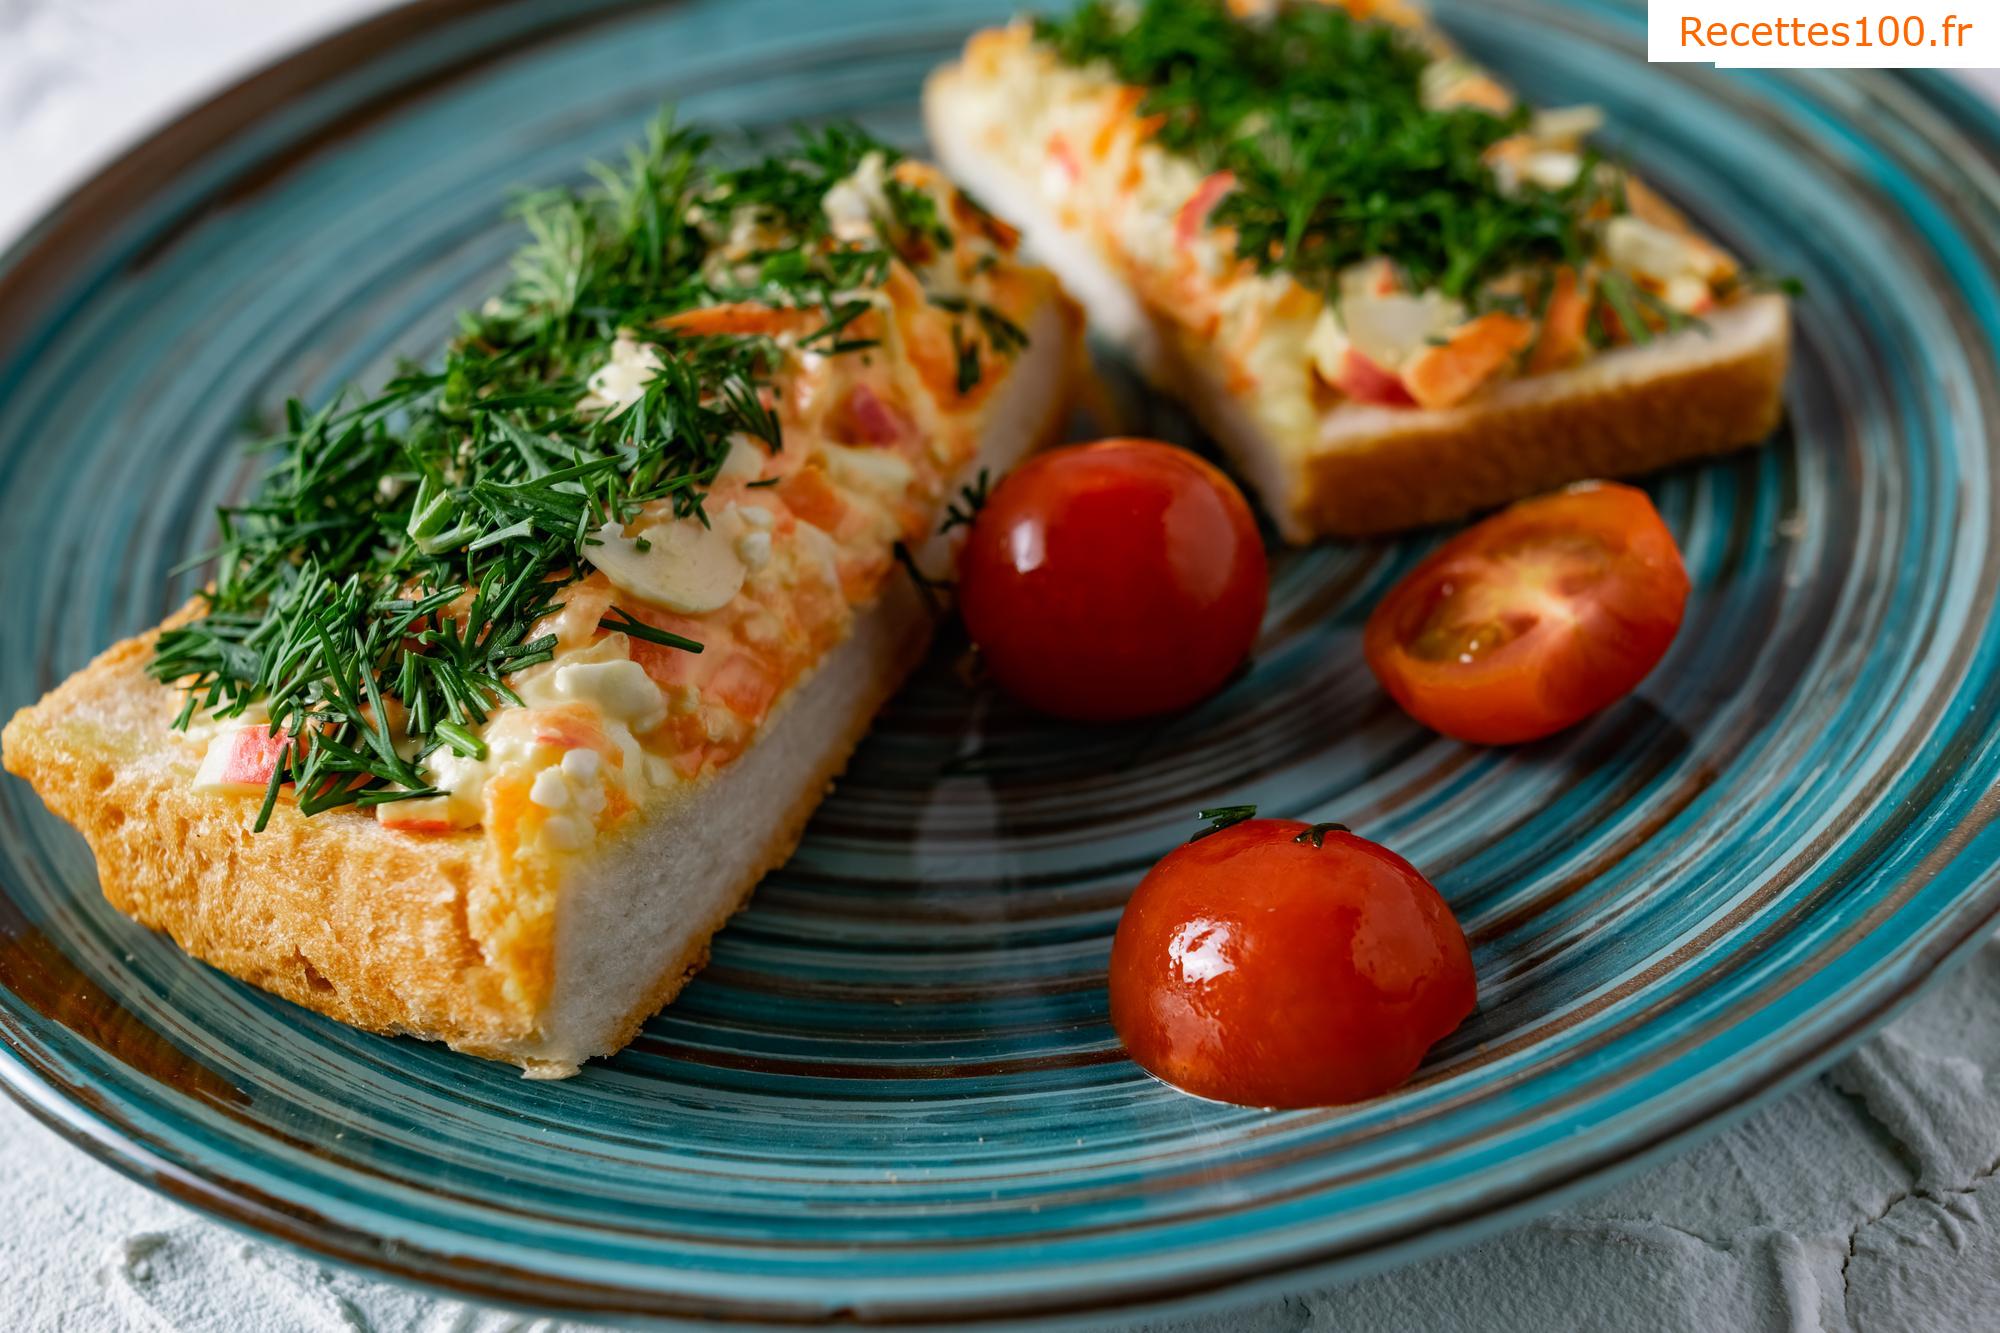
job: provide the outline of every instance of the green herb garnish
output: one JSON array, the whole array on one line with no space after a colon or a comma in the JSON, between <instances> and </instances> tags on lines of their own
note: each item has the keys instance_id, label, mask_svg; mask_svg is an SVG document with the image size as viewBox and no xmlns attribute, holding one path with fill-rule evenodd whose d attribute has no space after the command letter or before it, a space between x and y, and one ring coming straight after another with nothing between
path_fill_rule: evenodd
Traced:
<instances>
[{"instance_id":1,"label":"green herb garnish","mask_svg":"<svg viewBox=\"0 0 2000 1333\"><path fill-rule=\"evenodd\" d=\"M561 588L590 572L591 533L655 503L702 520L705 493L739 433L783 447L766 388L782 354L768 337L663 333L655 321L695 306L747 300L820 311L826 325L803 341L828 354L868 345L840 335L870 304L859 293L883 280L892 257L887 245L834 240L822 211L825 192L871 154L898 155L858 130L840 126L803 135L788 149L738 168L713 165L707 137L662 115L620 168L596 168L597 189L538 192L518 206L531 241L514 259L511 280L481 311L466 315L437 368L408 367L375 395L309 410L293 401L282 432L266 445L277 463L255 500L221 511L216 570L199 618L161 634L151 673L188 691L179 726L202 708L227 718L263 702L273 727L296 737L272 782L257 823L268 821L280 784L294 782L302 812L432 794L417 764L439 744L473 757L483 749L473 729L514 696L505 677L553 657L556 640L531 628L556 607ZM579 404L620 332L648 346L660 367L637 401L618 411L590 411ZM892 191L900 223L939 247L952 241L921 191ZM701 646L615 611L605 627L690 652ZM727 250L734 223L749 220L757 242Z\"/></svg>"},{"instance_id":2,"label":"green herb garnish","mask_svg":"<svg viewBox=\"0 0 2000 1333\"><path fill-rule=\"evenodd\" d=\"M1638 289L1624 274L1608 270L1599 277L1599 291L1604 303L1616 317L1625 339L1636 345L1649 343L1654 335L1652 329L1641 316L1638 309Z\"/></svg>"},{"instance_id":3,"label":"green herb garnish","mask_svg":"<svg viewBox=\"0 0 2000 1333\"><path fill-rule=\"evenodd\" d=\"M959 497L950 503L938 532L942 535L962 526L969 527L987 501L991 484L990 470L982 467L974 482L960 487Z\"/></svg>"},{"instance_id":4,"label":"green herb garnish","mask_svg":"<svg viewBox=\"0 0 2000 1333\"><path fill-rule=\"evenodd\" d=\"M975 332L983 337L997 354L1010 358L1027 345L1027 335L1021 327L988 303L953 294L939 293L930 295L930 303L962 317L953 329L952 338L957 361L956 386L958 394L964 395L977 385L983 372Z\"/></svg>"},{"instance_id":5,"label":"green herb garnish","mask_svg":"<svg viewBox=\"0 0 2000 1333\"><path fill-rule=\"evenodd\" d=\"M653 626L637 619L621 607L612 607L599 622L599 629L609 632L619 632L646 642L700 655L704 650L704 645L697 641Z\"/></svg>"},{"instance_id":6,"label":"green herb garnish","mask_svg":"<svg viewBox=\"0 0 2000 1333\"><path fill-rule=\"evenodd\" d=\"M952 244L952 233L942 222L933 196L902 181L891 178L884 183L884 191L904 248L914 251L917 257L923 257L921 247L928 246L933 253L948 250Z\"/></svg>"},{"instance_id":7,"label":"green herb garnish","mask_svg":"<svg viewBox=\"0 0 2000 1333\"><path fill-rule=\"evenodd\" d=\"M968 336L962 325L954 325L952 336L955 358L955 390L961 397L969 393L980 383L983 371L978 343Z\"/></svg>"},{"instance_id":8,"label":"green herb garnish","mask_svg":"<svg viewBox=\"0 0 2000 1333\"><path fill-rule=\"evenodd\" d=\"M1504 191L1483 156L1494 144L1527 128L1531 112L1523 106L1502 114L1475 107L1430 108L1423 103L1422 74L1438 57L1391 24L1356 20L1334 4L1286 2L1267 18L1241 22L1216 0L1087 0L1067 16L1037 20L1036 36L1069 65L1103 64L1117 80L1146 90L1138 113L1159 118L1158 143L1211 171L1230 171L1236 179L1212 218L1236 229L1237 253L1266 269L1283 268L1308 287L1331 292L1342 269L1382 255L1397 263L1414 291L1436 288L1462 300L1521 268L1582 261L1591 251L1586 219L1595 206L1620 211L1617 178L1587 159L1574 184L1556 191L1528 183Z\"/></svg>"}]
</instances>

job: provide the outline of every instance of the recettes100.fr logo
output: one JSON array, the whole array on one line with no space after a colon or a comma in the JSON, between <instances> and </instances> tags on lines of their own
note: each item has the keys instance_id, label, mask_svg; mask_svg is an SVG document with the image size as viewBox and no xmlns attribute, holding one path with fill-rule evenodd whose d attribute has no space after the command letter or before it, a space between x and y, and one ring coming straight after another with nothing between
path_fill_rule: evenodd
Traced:
<instances>
[{"instance_id":1,"label":"recettes100.fr logo","mask_svg":"<svg viewBox=\"0 0 2000 1333\"><path fill-rule=\"evenodd\" d=\"M2000 65L2000 12L1987 0L1958 0L1957 8L1870 0L1648 0L1648 60L1655 63L1710 63L1722 68L1903 68L1916 67L1989 69Z\"/></svg>"}]
</instances>

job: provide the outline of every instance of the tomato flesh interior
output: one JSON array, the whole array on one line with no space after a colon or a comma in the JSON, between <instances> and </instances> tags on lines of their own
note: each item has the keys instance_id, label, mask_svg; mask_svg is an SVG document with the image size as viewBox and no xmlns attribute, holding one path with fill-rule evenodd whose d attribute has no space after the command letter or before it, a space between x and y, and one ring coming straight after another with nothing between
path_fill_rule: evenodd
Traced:
<instances>
[{"instance_id":1,"label":"tomato flesh interior","mask_svg":"<svg viewBox=\"0 0 2000 1333\"><path fill-rule=\"evenodd\" d=\"M1444 734L1476 743L1507 744L1536 739L1572 725L1632 691L1664 655L1684 614L1689 582L1673 539L1645 494L1629 486L1595 482L1517 505L1455 536L1402 580L1372 614L1364 637L1369 664L1388 692L1411 716Z\"/></svg>"}]
</instances>

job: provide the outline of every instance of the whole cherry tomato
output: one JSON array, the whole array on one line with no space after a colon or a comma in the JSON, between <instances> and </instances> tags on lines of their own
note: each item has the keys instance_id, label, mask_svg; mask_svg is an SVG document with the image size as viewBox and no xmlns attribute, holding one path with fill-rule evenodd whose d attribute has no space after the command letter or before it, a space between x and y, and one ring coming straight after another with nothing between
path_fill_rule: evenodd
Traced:
<instances>
[{"instance_id":1,"label":"whole cherry tomato","mask_svg":"<svg viewBox=\"0 0 2000 1333\"><path fill-rule=\"evenodd\" d=\"M1236 486L1216 468L1188 451L1153 441L1119 439L1057 449L1032 459L994 488L972 527L959 564L959 598L965 625L1001 688L1034 708L1068 719L1096 722L1125 720L1183 709L1217 690L1249 653L1265 608L1269 581L1265 553L1250 507Z\"/></svg>"},{"instance_id":2,"label":"whole cherry tomato","mask_svg":"<svg viewBox=\"0 0 2000 1333\"><path fill-rule=\"evenodd\" d=\"M1630 693L1664 656L1681 623L1690 584L1674 539L1645 493L1627 485L1592 481L1515 505L1451 538L1395 586L1369 617L1364 636L1366 660L1385 689L1414 719L1450 737L1481 744L1509 744L1539 739L1576 723Z\"/></svg>"},{"instance_id":3,"label":"whole cherry tomato","mask_svg":"<svg viewBox=\"0 0 2000 1333\"><path fill-rule=\"evenodd\" d=\"M1407 1080L1432 1045L1456 1028L1475 1007L1475 979L1465 937L1447 905L1426 878L1393 852L1336 827L1254 818L1199 838L1164 857L1137 887L1120 922L1110 957L1111 1021L1132 1058L1151 1073L1189 1093L1239 1104L1280 1108L1340 1104L1380 1095Z\"/></svg>"}]
</instances>

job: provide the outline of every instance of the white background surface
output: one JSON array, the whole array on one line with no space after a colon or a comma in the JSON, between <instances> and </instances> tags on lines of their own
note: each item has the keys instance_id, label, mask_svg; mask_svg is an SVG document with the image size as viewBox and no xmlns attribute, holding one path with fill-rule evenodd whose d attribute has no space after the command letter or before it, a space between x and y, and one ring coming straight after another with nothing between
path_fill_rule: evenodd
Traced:
<instances>
[{"instance_id":1,"label":"white background surface","mask_svg":"<svg viewBox=\"0 0 2000 1333\"><path fill-rule=\"evenodd\" d=\"M1475 1330L1618 1329L1977 1330L2000 1324L2000 945L1993 944L1874 1041L1826 1075L1715 1138L1582 1204L1452 1256L1309 1298L1197 1322L1211 1329L1301 1330L1438 1328ZM107 1333L355 1333L490 1333L578 1328L471 1308L328 1269L217 1227L99 1167L0 1099L0 1333L103 1330ZM377 7L370 0L0 0L0 246L10 242L59 194L163 117L324 29ZM2000 96L2000 73L1972 75Z\"/></svg>"}]
</instances>

